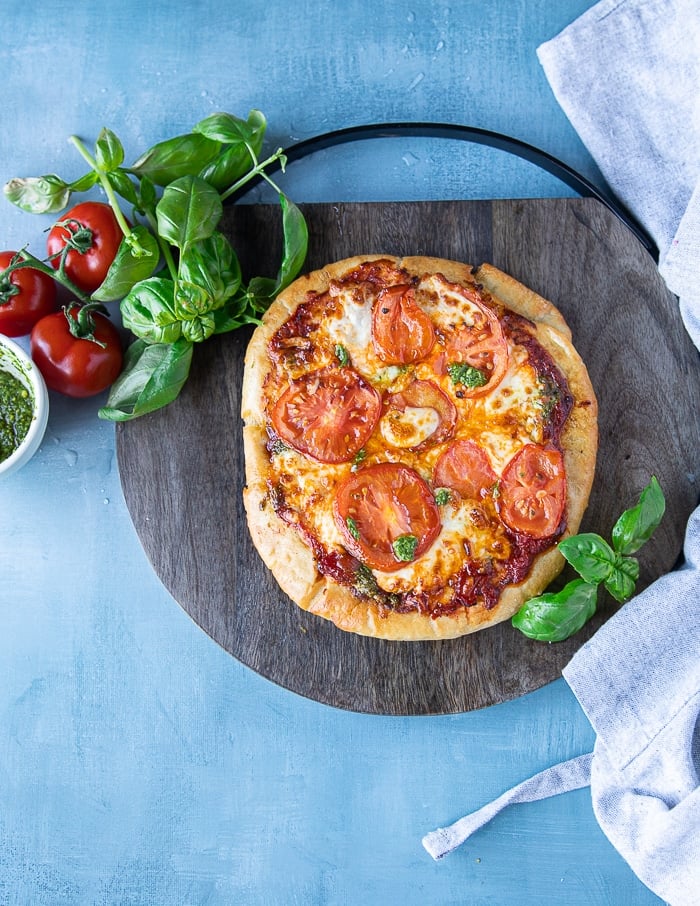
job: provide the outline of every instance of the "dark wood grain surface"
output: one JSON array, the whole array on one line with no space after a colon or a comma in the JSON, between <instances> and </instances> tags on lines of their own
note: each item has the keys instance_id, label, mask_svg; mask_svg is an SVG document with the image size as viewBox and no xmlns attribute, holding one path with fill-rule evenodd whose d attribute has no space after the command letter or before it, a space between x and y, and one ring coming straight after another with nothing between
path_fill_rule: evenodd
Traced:
<instances>
[{"instance_id":1,"label":"dark wood grain surface","mask_svg":"<svg viewBox=\"0 0 700 906\"><path fill-rule=\"evenodd\" d=\"M165 409L117 427L117 455L125 499L141 542L160 579L193 620L234 657L277 684L323 703L357 711L395 715L453 713L480 708L522 695L555 679L577 649L613 611L613 602L605 596L594 620L574 638L552 646L528 640L507 623L458 640L401 644L345 634L323 619L303 612L281 593L250 542L241 497L244 475L239 406L244 354L250 330L211 339L197 349L189 381L178 400ZM622 509L633 504L652 473L658 476L667 498L667 516L652 540L641 551L640 589L674 567L681 551L687 517L697 504L700 457L700 377L697 354L683 328L675 299L665 288L649 255L606 207L591 199L539 199L469 202L372 203L303 206L311 230L307 269L357 253L429 254L479 264L488 260L551 300L564 312L590 373L600 404L600 448L595 485L582 529L607 534ZM279 212L274 206L236 206L226 210L224 229L237 247L246 276L275 274L281 240Z\"/></svg>"}]
</instances>

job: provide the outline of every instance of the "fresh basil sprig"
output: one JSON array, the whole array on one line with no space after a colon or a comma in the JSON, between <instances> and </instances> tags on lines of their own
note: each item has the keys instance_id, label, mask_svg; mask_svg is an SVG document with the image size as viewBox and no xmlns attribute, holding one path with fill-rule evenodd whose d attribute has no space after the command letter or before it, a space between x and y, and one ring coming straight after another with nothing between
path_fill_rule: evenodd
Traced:
<instances>
[{"instance_id":1,"label":"fresh basil sprig","mask_svg":"<svg viewBox=\"0 0 700 906\"><path fill-rule=\"evenodd\" d=\"M99 134L92 153L76 135L70 139L91 169L70 183L55 175L12 179L5 187L6 198L25 211L44 214L66 209L73 194L101 186L125 236L106 278L91 298L102 302L119 300L123 324L137 338L126 354L123 372L111 388L107 404L99 412L100 417L121 422L160 408L175 399L188 376L193 344L249 324L256 324L275 296L295 278L305 262L309 235L303 213L283 194L265 172L270 165L287 163L281 148L261 162L260 158L267 124L263 113L252 109L246 121L227 113L215 113L198 122L189 133L159 142L126 167L124 147L114 132L105 128ZM244 286L237 255L226 237L218 230L224 201L258 175L277 191L281 208L283 241L282 258L276 277L254 277ZM131 207L133 225L124 217L118 198Z\"/></svg>"},{"instance_id":2,"label":"fresh basil sprig","mask_svg":"<svg viewBox=\"0 0 700 906\"><path fill-rule=\"evenodd\" d=\"M569 537L558 544L559 550L581 578L573 580L557 593L547 593L528 600L512 619L512 625L528 637L539 641L552 642L562 641L580 630L596 611L598 587L602 584L616 601L623 603L633 595L639 575L639 562L632 554L636 553L651 536L662 520L665 510L665 499L658 480L653 476L642 492L637 505L623 512L613 527L610 545L599 534L583 533Z\"/></svg>"}]
</instances>

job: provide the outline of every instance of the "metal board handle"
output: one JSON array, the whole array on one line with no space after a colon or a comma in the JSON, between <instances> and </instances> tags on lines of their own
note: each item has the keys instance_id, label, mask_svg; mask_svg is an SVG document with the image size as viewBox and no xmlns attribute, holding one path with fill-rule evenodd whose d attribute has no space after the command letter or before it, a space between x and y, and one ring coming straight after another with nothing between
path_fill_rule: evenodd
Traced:
<instances>
[{"instance_id":1,"label":"metal board handle","mask_svg":"<svg viewBox=\"0 0 700 906\"><path fill-rule=\"evenodd\" d=\"M582 197L594 197L606 206L635 236L657 263L659 255L658 248L649 235L626 209L610 194L602 190L564 163L536 147L509 136L480 128L457 124L420 122L397 122L393 123L359 125L328 132L294 143L284 150L287 162L298 161L316 152L356 141L404 137L444 138L465 141L488 146L511 153L537 166L554 176ZM246 185L241 195L263 178L258 177ZM277 160L268 170L273 173L281 168L281 163Z\"/></svg>"}]
</instances>

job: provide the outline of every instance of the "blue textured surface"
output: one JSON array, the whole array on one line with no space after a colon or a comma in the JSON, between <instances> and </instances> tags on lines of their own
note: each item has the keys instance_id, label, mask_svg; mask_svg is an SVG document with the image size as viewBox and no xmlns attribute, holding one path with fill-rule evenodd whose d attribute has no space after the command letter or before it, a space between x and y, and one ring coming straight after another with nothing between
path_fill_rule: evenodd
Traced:
<instances>
[{"instance_id":1,"label":"blue textured surface","mask_svg":"<svg viewBox=\"0 0 700 906\"><path fill-rule=\"evenodd\" d=\"M546 766L592 749L593 732L563 679L518 700L473 713L446 717L386 718L336 711L278 688L233 660L193 624L158 582L145 557L126 511L116 466L114 428L95 416L101 399L78 402L52 395L50 423L42 448L27 468L0 484L0 902L4 904L394 904L648 904L659 902L641 884L598 829L587 790L508 810L456 852L436 865L420 846L423 833L457 818ZM104 124L118 132L130 157L218 109L244 115L254 106L267 113L270 148L344 126L392 119L457 122L506 133L544 149L596 181L597 170L551 95L534 50L587 8L590 0L547 0L371 2L150 2L125 1L96 10L92 4L6 2L0 42L0 72L4 81L0 179L51 172L74 178L84 168L66 138L74 132L91 142ZM563 194L554 180L497 152L409 140L329 152L288 176L294 200L499 196ZM0 247L42 249L49 218L31 217L2 202Z\"/></svg>"}]
</instances>

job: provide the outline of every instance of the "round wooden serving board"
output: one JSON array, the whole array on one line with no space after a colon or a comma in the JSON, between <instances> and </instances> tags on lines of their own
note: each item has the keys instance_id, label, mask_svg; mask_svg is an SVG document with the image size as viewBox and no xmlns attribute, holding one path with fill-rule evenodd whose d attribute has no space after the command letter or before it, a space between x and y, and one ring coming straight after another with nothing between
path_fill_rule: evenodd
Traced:
<instances>
[{"instance_id":1,"label":"round wooden serving board","mask_svg":"<svg viewBox=\"0 0 700 906\"><path fill-rule=\"evenodd\" d=\"M566 642L550 645L529 641L508 623L460 639L438 642L396 643L349 635L323 619L304 612L283 595L250 542L242 501L244 466L239 406L244 354L250 330L209 339L196 350L191 375L179 399L161 411L117 426L117 454L125 499L141 542L160 579L193 620L234 657L277 684L320 702L355 711L399 715L438 714L468 711L511 699L554 680L578 648L614 610L611 598L602 597L598 614L582 632ZM653 539L641 550L640 590L674 567L681 551L687 518L697 504L700 457L700 375L697 353L682 326L675 299L666 289L649 254L606 207L594 199L541 199L470 202L371 203L303 206L311 234L306 270L360 253L420 254L450 258L476 265L489 261L554 302L569 322L578 349L588 366L600 405L600 448L594 489L582 529L608 536L618 514L636 501L652 474L658 477L667 498L667 515ZM223 226L239 254L246 276L274 274L281 240L278 208L264 204L227 208Z\"/></svg>"}]
</instances>

